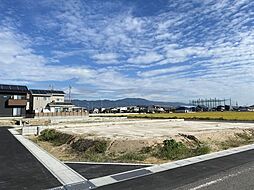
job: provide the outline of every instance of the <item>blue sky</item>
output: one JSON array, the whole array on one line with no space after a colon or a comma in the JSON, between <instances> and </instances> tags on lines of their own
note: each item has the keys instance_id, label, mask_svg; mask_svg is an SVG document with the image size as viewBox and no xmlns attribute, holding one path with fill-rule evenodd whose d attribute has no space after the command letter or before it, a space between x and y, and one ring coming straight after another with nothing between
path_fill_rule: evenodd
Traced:
<instances>
[{"instance_id":1,"label":"blue sky","mask_svg":"<svg viewBox=\"0 0 254 190\"><path fill-rule=\"evenodd\" d=\"M250 104L254 102L254 2L250 0L147 0L110 1L104 0L63 1L43 0L39 1L27 0L1 0L0 5L0 83L15 84L24 84L32 88L47 88L52 85L57 89L67 90L70 84L73 88L73 98L88 99L115 99L127 97L139 97L153 100L176 101L182 101L186 102L190 99L215 97L220 98L232 98L242 104Z\"/></svg>"}]
</instances>

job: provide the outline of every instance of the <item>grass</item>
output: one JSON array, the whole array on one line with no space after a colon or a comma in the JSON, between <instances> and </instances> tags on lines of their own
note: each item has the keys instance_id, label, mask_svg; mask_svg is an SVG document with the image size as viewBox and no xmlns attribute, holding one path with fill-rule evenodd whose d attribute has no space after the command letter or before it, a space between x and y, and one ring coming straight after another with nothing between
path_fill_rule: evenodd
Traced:
<instances>
[{"instance_id":1,"label":"grass","mask_svg":"<svg viewBox=\"0 0 254 190\"><path fill-rule=\"evenodd\" d=\"M195 156L206 154L210 152L211 151L210 147L199 142L192 142L192 146L188 146L182 142L177 142L176 140L172 139L168 139L163 141L163 145L160 145L155 148L155 150L153 150L153 156L163 159L176 160L182 159Z\"/></svg>"},{"instance_id":2,"label":"grass","mask_svg":"<svg viewBox=\"0 0 254 190\"><path fill-rule=\"evenodd\" d=\"M73 136L68 134L59 132L53 129L46 129L42 131L40 137L39 135L38 140L51 142L52 143L57 146L68 143L73 139Z\"/></svg>"},{"instance_id":3,"label":"grass","mask_svg":"<svg viewBox=\"0 0 254 190\"><path fill-rule=\"evenodd\" d=\"M152 114L142 114L128 115L128 118L140 118L159 119L182 119L201 120L219 120L238 121L254 121L254 112L197 112L193 113L164 113L158 114L160 113Z\"/></svg>"},{"instance_id":4,"label":"grass","mask_svg":"<svg viewBox=\"0 0 254 190\"><path fill-rule=\"evenodd\" d=\"M128 152L124 154L118 157L117 156L117 160L122 161L120 162L125 162L140 161L144 161L147 157L147 155L143 154L142 154L139 152Z\"/></svg>"},{"instance_id":5,"label":"grass","mask_svg":"<svg viewBox=\"0 0 254 190\"><path fill-rule=\"evenodd\" d=\"M236 134L232 137L228 139L220 144L222 150L223 149L227 149L241 146L249 144L253 144L254 142L254 129L245 129L243 132L235 133Z\"/></svg>"}]
</instances>

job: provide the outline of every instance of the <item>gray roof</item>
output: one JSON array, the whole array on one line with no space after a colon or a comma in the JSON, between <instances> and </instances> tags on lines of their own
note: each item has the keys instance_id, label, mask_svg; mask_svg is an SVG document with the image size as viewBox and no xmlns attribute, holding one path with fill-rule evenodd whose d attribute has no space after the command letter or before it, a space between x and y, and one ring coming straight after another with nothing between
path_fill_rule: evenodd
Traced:
<instances>
[{"instance_id":1,"label":"gray roof","mask_svg":"<svg viewBox=\"0 0 254 190\"><path fill-rule=\"evenodd\" d=\"M5 93L12 93L25 94L29 92L27 87L26 86L16 85L12 85L0 84L0 92Z\"/></svg>"},{"instance_id":2,"label":"gray roof","mask_svg":"<svg viewBox=\"0 0 254 190\"><path fill-rule=\"evenodd\" d=\"M47 105L52 106L72 106L73 108L74 105L72 103L68 102L52 102Z\"/></svg>"},{"instance_id":3,"label":"gray roof","mask_svg":"<svg viewBox=\"0 0 254 190\"><path fill-rule=\"evenodd\" d=\"M46 90L34 89L30 89L30 92L33 94L64 94L62 95L66 94L62 91L54 90Z\"/></svg>"}]
</instances>

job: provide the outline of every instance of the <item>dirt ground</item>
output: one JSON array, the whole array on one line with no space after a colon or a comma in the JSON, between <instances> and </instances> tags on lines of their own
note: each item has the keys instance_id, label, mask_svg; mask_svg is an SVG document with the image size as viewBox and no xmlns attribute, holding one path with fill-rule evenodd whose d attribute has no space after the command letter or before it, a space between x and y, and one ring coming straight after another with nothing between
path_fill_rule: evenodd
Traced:
<instances>
[{"instance_id":1,"label":"dirt ground","mask_svg":"<svg viewBox=\"0 0 254 190\"><path fill-rule=\"evenodd\" d=\"M240 132L244 129L254 129L254 123L242 123L216 122L194 121L175 120L165 119L147 120L149 119L131 119L123 118L119 119L107 118L90 118L89 122L71 123L58 125L59 129L58 130L62 132L81 136L92 139L105 139L111 141L109 151L112 152L124 152L134 150L139 150L147 146L151 146L157 143L162 143L166 139L173 138L181 141L182 137L178 135L180 133L188 135L193 135L201 141L207 143L215 149L217 149L216 144L225 140L232 136L237 132Z\"/></svg>"}]
</instances>

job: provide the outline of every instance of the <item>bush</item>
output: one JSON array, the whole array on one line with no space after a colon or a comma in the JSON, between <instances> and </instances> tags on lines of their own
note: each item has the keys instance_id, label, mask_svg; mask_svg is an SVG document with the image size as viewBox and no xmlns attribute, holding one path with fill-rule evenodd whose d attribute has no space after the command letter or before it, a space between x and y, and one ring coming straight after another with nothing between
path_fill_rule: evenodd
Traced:
<instances>
[{"instance_id":1,"label":"bush","mask_svg":"<svg viewBox=\"0 0 254 190\"><path fill-rule=\"evenodd\" d=\"M208 146L206 145L203 145L199 146L195 149L193 150L194 156L200 156L198 155L208 154L211 150L212 149Z\"/></svg>"},{"instance_id":2,"label":"bush","mask_svg":"<svg viewBox=\"0 0 254 190\"><path fill-rule=\"evenodd\" d=\"M187 157L188 152L188 148L181 142L177 142L173 139L169 139L171 140L164 140L163 142L163 146L161 147L159 147L158 154L159 152L158 156L162 158L170 159L172 160L179 159Z\"/></svg>"},{"instance_id":3,"label":"bush","mask_svg":"<svg viewBox=\"0 0 254 190\"><path fill-rule=\"evenodd\" d=\"M183 159L189 157L201 155L206 154L210 152L210 147L205 145L200 144L199 142L195 142L195 146L191 148L187 146L181 142L177 142L177 141L173 139L168 139L170 140L165 140L164 139L162 147L160 144L157 148L157 151L155 151L154 156L160 158L174 160Z\"/></svg>"},{"instance_id":4,"label":"bush","mask_svg":"<svg viewBox=\"0 0 254 190\"><path fill-rule=\"evenodd\" d=\"M39 137L39 140L44 141L52 141L56 139L57 135L57 134L56 130L52 129L46 129L42 131Z\"/></svg>"},{"instance_id":5,"label":"bush","mask_svg":"<svg viewBox=\"0 0 254 190\"><path fill-rule=\"evenodd\" d=\"M106 141L96 141L94 145L93 150L97 153L105 153L107 149L107 145L108 145Z\"/></svg>"},{"instance_id":6,"label":"bush","mask_svg":"<svg viewBox=\"0 0 254 190\"><path fill-rule=\"evenodd\" d=\"M98 153L105 153L105 152L107 149L107 141L103 141L87 139L78 139L78 140L72 143L71 146L71 147L77 151L82 152L87 152L85 151L90 150L91 152Z\"/></svg>"},{"instance_id":7,"label":"bush","mask_svg":"<svg viewBox=\"0 0 254 190\"><path fill-rule=\"evenodd\" d=\"M43 130L38 138L38 140L43 141L48 141L55 144L56 145L60 145L70 142L73 137L72 135L67 134L59 132L54 129L46 129L44 130Z\"/></svg>"}]
</instances>

